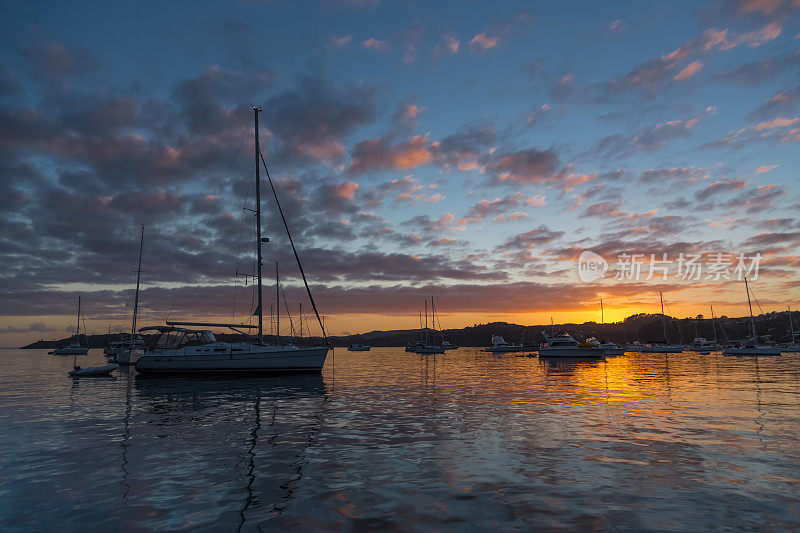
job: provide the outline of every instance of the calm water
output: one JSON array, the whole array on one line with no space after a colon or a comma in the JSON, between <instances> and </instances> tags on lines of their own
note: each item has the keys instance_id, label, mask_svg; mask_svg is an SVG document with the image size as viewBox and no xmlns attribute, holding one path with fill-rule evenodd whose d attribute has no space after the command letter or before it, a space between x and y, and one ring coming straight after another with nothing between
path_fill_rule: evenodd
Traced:
<instances>
[{"instance_id":1,"label":"calm water","mask_svg":"<svg viewBox=\"0 0 800 533\"><path fill-rule=\"evenodd\" d=\"M478 528L621 530L800 529L800 355L758 359L686 354L634 354L596 362L550 363L533 358L488 355L466 348L441 356L416 356L394 348L377 348L367 353L336 351L334 376L330 355L322 376L241 378L142 378L123 368L115 378L67 379L73 358L46 355L45 351L0 350L0 531L169 530L190 527L209 530L471 530ZM102 355L94 349L81 363L103 362Z\"/></svg>"}]
</instances>

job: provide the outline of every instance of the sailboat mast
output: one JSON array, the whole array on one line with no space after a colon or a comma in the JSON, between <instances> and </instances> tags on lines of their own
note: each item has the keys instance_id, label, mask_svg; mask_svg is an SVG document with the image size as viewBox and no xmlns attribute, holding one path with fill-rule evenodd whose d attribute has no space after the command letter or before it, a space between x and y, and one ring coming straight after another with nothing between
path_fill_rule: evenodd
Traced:
<instances>
[{"instance_id":1,"label":"sailboat mast","mask_svg":"<svg viewBox=\"0 0 800 533\"><path fill-rule=\"evenodd\" d=\"M715 323L715 318L713 309L713 305L710 305L711 314L712 320L712 326L714 335L714 339L715 345L717 342L717 335Z\"/></svg>"},{"instance_id":2,"label":"sailboat mast","mask_svg":"<svg viewBox=\"0 0 800 533\"><path fill-rule=\"evenodd\" d=\"M135 289L134 305L131 334L130 345L131 352L133 352L135 332L136 332L136 326L138 309L138 305L140 286L141 265L143 244L144 224L141 228L140 247L138 261L137 274L136 291Z\"/></svg>"},{"instance_id":3,"label":"sailboat mast","mask_svg":"<svg viewBox=\"0 0 800 533\"><path fill-rule=\"evenodd\" d=\"M260 152L258 115L262 110L254 106L254 116L255 158L256 174L255 181L256 203L257 249L257 294L258 334L259 342L263 342L263 319L262 296L262 248L261 225L261 209L260 186L260 166L259 162Z\"/></svg>"},{"instance_id":4,"label":"sailboat mast","mask_svg":"<svg viewBox=\"0 0 800 533\"><path fill-rule=\"evenodd\" d=\"M661 305L662 324L663 332L664 343L666 344L667 343L666 322L664 312L663 300L663 296L662 292L659 292Z\"/></svg>"},{"instance_id":5,"label":"sailboat mast","mask_svg":"<svg viewBox=\"0 0 800 533\"><path fill-rule=\"evenodd\" d=\"M78 299L78 311L77 315L76 334L76 343L80 345L79 336L80 327L81 307L81 297L79 294Z\"/></svg>"},{"instance_id":6,"label":"sailboat mast","mask_svg":"<svg viewBox=\"0 0 800 533\"><path fill-rule=\"evenodd\" d=\"M748 301L749 310L750 314L750 318L754 343L757 343L757 335L753 315L751 301L749 293L749 288L746 277L744 279L745 283Z\"/></svg>"},{"instance_id":7,"label":"sailboat mast","mask_svg":"<svg viewBox=\"0 0 800 533\"><path fill-rule=\"evenodd\" d=\"M276 344L280 344L280 339L279 334L280 330L279 326L280 306L280 292L279 279L278 262L276 261L275 265L276 287L276 303L275 320L276 328L275 332Z\"/></svg>"},{"instance_id":8,"label":"sailboat mast","mask_svg":"<svg viewBox=\"0 0 800 533\"><path fill-rule=\"evenodd\" d=\"M790 342L795 343L795 333L793 327L793 322L792 317L791 310L790 306L786 306L789 313L790 329L791 337L792 341Z\"/></svg>"},{"instance_id":9,"label":"sailboat mast","mask_svg":"<svg viewBox=\"0 0 800 533\"><path fill-rule=\"evenodd\" d=\"M428 341L428 310L427 299L425 299L425 331L424 329L425 340L426 344Z\"/></svg>"}]
</instances>

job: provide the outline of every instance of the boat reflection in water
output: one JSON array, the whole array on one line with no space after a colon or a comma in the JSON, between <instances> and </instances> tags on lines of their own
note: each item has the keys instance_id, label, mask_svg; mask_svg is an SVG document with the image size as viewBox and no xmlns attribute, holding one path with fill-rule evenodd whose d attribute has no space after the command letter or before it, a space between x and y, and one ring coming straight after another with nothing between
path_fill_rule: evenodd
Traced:
<instances>
[{"instance_id":1,"label":"boat reflection in water","mask_svg":"<svg viewBox=\"0 0 800 533\"><path fill-rule=\"evenodd\" d=\"M158 519L146 524L149 529L172 529L186 524L186 515L192 515L196 525L229 524L257 524L280 515L291 502L309 461L306 455L324 421L327 391L322 376L317 374L253 377L158 376L140 374L133 379L136 404L141 410L126 427L124 466L127 505L146 505ZM180 494L184 497L179 510L172 510L172 498ZM148 442L147 446L135 446L137 442ZM187 505L194 508L187 513Z\"/></svg>"}]
</instances>

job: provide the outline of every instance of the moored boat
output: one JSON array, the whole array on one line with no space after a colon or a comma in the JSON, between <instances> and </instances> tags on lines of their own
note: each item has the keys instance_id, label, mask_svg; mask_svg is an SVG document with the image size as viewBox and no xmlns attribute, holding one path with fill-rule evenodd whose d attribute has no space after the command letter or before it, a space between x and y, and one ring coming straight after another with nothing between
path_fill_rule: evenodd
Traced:
<instances>
[{"instance_id":1,"label":"moored boat","mask_svg":"<svg viewBox=\"0 0 800 533\"><path fill-rule=\"evenodd\" d=\"M80 343L79 337L80 335L81 309L81 298L79 294L78 299L77 326L74 340L69 344L55 349L48 353L55 355L88 355L88 347L83 347Z\"/></svg>"},{"instance_id":2,"label":"moored boat","mask_svg":"<svg viewBox=\"0 0 800 533\"><path fill-rule=\"evenodd\" d=\"M601 347L598 341L579 344L572 336L565 332L555 336L549 336L543 331L542 333L547 342L541 344L538 351L539 357L567 357L590 358L602 358L606 350Z\"/></svg>"},{"instance_id":3,"label":"moored boat","mask_svg":"<svg viewBox=\"0 0 800 533\"><path fill-rule=\"evenodd\" d=\"M491 339L491 346L483 348L483 352L502 353L509 353L525 351L528 349L522 345L510 344L501 336L493 335Z\"/></svg>"},{"instance_id":4,"label":"moored boat","mask_svg":"<svg viewBox=\"0 0 800 533\"><path fill-rule=\"evenodd\" d=\"M348 351L370 351L371 347L371 346L355 343L357 344L352 344L347 347Z\"/></svg>"}]
</instances>

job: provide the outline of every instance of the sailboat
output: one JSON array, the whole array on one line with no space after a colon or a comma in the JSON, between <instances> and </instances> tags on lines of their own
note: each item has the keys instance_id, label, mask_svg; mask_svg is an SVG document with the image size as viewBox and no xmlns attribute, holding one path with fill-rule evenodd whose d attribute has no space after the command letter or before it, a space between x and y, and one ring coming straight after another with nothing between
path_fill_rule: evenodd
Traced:
<instances>
[{"instance_id":1,"label":"sailboat","mask_svg":"<svg viewBox=\"0 0 800 533\"><path fill-rule=\"evenodd\" d=\"M130 342L119 351L116 358L117 363L127 365L132 365L136 363L139 357L145 353L143 343L136 343L136 326L138 311L141 272L142 251L143 247L144 229L144 225L142 225L141 230L140 247L139 251L136 286L134 297L134 304Z\"/></svg>"},{"instance_id":2,"label":"sailboat","mask_svg":"<svg viewBox=\"0 0 800 533\"><path fill-rule=\"evenodd\" d=\"M795 339L796 336L792 316L791 308L787 306L787 308L789 315L789 321L791 338L791 342L782 347L782 353L800 353L800 346Z\"/></svg>"},{"instance_id":3,"label":"sailboat","mask_svg":"<svg viewBox=\"0 0 800 533\"><path fill-rule=\"evenodd\" d=\"M79 294L78 299L78 305L77 322L75 340L69 344L55 349L50 353L54 355L86 355L88 352L88 347L84 348L80 343L79 339L81 315L81 298Z\"/></svg>"},{"instance_id":4,"label":"sailboat","mask_svg":"<svg viewBox=\"0 0 800 533\"><path fill-rule=\"evenodd\" d=\"M260 148L258 118L261 108L254 107L254 129L256 173L255 178L256 203L255 207L256 229L257 273L257 306L254 314L257 318L257 324L225 324L179 321L167 321L165 326L153 326L141 328L140 332L151 331L157 334L153 347L137 358L135 369L142 373L213 373L242 372L247 373L270 372L320 372L324 364L330 345L312 295L301 263ZM309 347L301 347L291 343L281 341L280 331L277 326L273 342L267 342L263 335L262 256L262 245L270 240L261 236L261 218L260 169L262 164L274 196L308 295L321 329L326 345ZM257 337L243 342L220 342L215 339L210 327L227 328L238 333L245 329L258 329ZM276 281L276 290L279 294L279 285Z\"/></svg>"},{"instance_id":5,"label":"sailboat","mask_svg":"<svg viewBox=\"0 0 800 533\"><path fill-rule=\"evenodd\" d=\"M769 356L781 355L781 350L779 347L767 345L758 345L758 336L756 330L752 311L752 307L749 288L746 277L744 279L747 296L750 315L750 320L752 339L737 347L729 347L723 350L723 355Z\"/></svg>"},{"instance_id":6,"label":"sailboat","mask_svg":"<svg viewBox=\"0 0 800 533\"><path fill-rule=\"evenodd\" d=\"M663 294L659 292L661 307L661 315L663 334L663 342L659 343L652 343L644 345L639 351L643 353L680 353L684 351L683 345L669 344L667 343L666 319L664 312Z\"/></svg>"},{"instance_id":7,"label":"sailboat","mask_svg":"<svg viewBox=\"0 0 800 533\"><path fill-rule=\"evenodd\" d=\"M626 349L618 347L615 343L602 340L598 345L605 350L604 355L608 356L619 355L624 355ZM601 329L604 329L604 314L603 301L604 300L600 299L601 321ZM591 339L587 339L588 343Z\"/></svg>"},{"instance_id":8,"label":"sailboat","mask_svg":"<svg viewBox=\"0 0 800 533\"><path fill-rule=\"evenodd\" d=\"M430 330L428 326L428 307L426 298L425 303L425 324L423 330L421 322L420 337L420 341L409 343L406 350L418 354L445 354L445 347L430 335ZM435 304L432 296L431 301L432 321L434 332L436 332L435 323Z\"/></svg>"}]
</instances>

